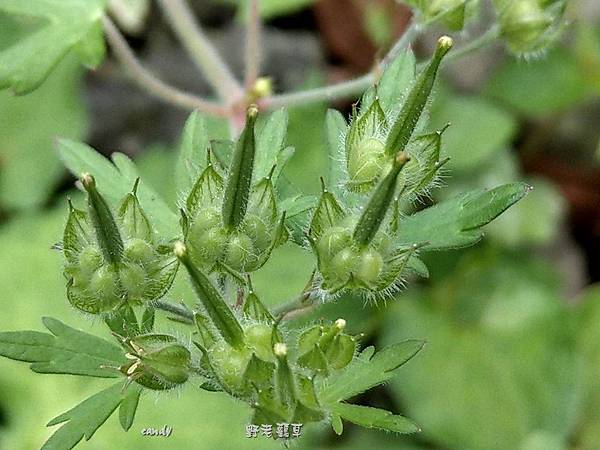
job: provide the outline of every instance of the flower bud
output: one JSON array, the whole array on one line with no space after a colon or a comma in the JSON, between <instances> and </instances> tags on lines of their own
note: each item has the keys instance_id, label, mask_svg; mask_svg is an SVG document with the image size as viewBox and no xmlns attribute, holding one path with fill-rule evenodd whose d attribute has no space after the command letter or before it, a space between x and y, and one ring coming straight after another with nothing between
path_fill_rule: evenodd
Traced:
<instances>
[{"instance_id":1,"label":"flower bud","mask_svg":"<svg viewBox=\"0 0 600 450\"><path fill-rule=\"evenodd\" d=\"M143 386L153 390L164 390L173 388L188 381L191 362L191 354L186 347L177 342L175 337L163 334L147 334L124 340L124 344L129 351L128 356L130 362L120 367L121 372Z\"/></svg>"}]
</instances>

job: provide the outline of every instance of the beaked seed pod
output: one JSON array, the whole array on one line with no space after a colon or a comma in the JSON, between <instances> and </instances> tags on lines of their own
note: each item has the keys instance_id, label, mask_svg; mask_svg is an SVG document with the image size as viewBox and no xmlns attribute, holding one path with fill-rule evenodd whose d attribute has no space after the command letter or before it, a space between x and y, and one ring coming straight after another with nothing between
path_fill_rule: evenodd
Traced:
<instances>
[{"instance_id":1,"label":"beaked seed pod","mask_svg":"<svg viewBox=\"0 0 600 450\"><path fill-rule=\"evenodd\" d=\"M119 368L122 373L132 380L145 387L154 390L167 390L183 384L188 380L191 366L191 353L186 347L179 343L175 337L164 334L144 334L129 339L125 339L121 342L128 351L126 356L130 361Z\"/></svg>"},{"instance_id":2,"label":"beaked seed pod","mask_svg":"<svg viewBox=\"0 0 600 450\"><path fill-rule=\"evenodd\" d=\"M107 313L115 309L124 302L138 304L155 300L163 296L170 287L177 271L177 259L160 251L160 246L154 243L151 225L139 203L136 195L139 179L135 184L132 192L124 198L115 217L106 201L97 189L93 176L84 173L81 181L88 194L88 212L79 211L70 204L70 212L63 238L64 253L67 261L65 273L68 280L67 297L71 304L82 311L92 314Z\"/></svg>"},{"instance_id":3,"label":"beaked seed pod","mask_svg":"<svg viewBox=\"0 0 600 450\"><path fill-rule=\"evenodd\" d=\"M228 274L240 274L252 272L264 265L275 246L279 245L284 231L284 222L278 212L272 178L274 167L269 175L259 180L253 180L254 158L256 147L256 140L254 127L258 112L256 105L248 108L246 125L233 151L230 165L225 177L221 177L219 164L213 164L209 153L207 165L194 185L187 199L184 226L184 232L191 257L195 264L208 272L217 271Z\"/></svg>"},{"instance_id":4,"label":"beaked seed pod","mask_svg":"<svg viewBox=\"0 0 600 450\"><path fill-rule=\"evenodd\" d=\"M183 243L177 242L174 246L174 254L187 269L192 286L217 331L230 346L238 350L244 348L244 335L243 330L235 316L220 293L205 273L200 270L193 264Z\"/></svg>"}]
</instances>

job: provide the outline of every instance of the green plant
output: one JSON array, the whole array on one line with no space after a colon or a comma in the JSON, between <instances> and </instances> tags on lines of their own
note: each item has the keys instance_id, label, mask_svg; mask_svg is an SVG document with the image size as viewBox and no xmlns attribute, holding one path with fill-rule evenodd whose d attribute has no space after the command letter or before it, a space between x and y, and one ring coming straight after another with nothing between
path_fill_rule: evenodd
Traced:
<instances>
[{"instance_id":1,"label":"green plant","mask_svg":"<svg viewBox=\"0 0 600 450\"><path fill-rule=\"evenodd\" d=\"M123 379L49 422L49 426L66 422L47 442L44 448L69 448L90 437L118 407L121 426L127 431L132 425L141 392L175 389L195 377L203 390L219 391L248 403L253 411L252 425L329 422L337 434L343 433L342 419L368 427L407 433L419 431L413 421L385 410L347 403L351 398L394 377L398 369L420 350L424 342L407 339L376 352L371 346L359 351L360 337L347 334L344 318L294 331L285 322L296 313L349 292L376 300L393 294L411 273L427 277L427 269L418 252L471 246L482 238L481 229L530 191L524 183L509 183L490 190L475 190L418 211L416 207L439 183L440 171L447 160L443 155L443 129L432 131L426 113L440 65L454 43L448 36L440 38L431 61L419 66L412 52L403 50L425 23L416 22L383 61L381 76L371 74L341 85L286 95L272 95L269 83L258 75L258 4L251 1L245 87L237 82L198 29L183 2L175 0L160 2L170 22L223 101L206 101L163 84L143 69L110 19L103 15L104 3L74 0L62 8L51 2L16 2L0 0L1 11L50 19L26 39L0 54L0 60L10 61L0 73L0 84L22 94L39 86L66 52L72 49L85 64L97 65L102 58L104 44L98 33L102 26L116 56L129 68L134 79L157 96L176 104L228 119L234 133L222 138L199 111L192 113L185 126L175 175L180 195L179 215L139 178L136 166L124 154L114 154L111 163L83 144L61 139L58 145L63 162L78 178L88 201L84 210L69 202L69 215L61 245L66 261L64 270L68 302L83 313L101 318L115 336L116 344L69 327L54 318L43 319L51 334L32 331L0 333L0 355L30 363L35 372ZM319 199L298 190L287 178L284 169L295 150L286 146L287 113L277 108L365 91L349 125L339 111L328 111L326 126L331 162L329 174L323 174ZM313 252L315 271L299 296L274 312L263 305L251 278L286 240ZM166 295L180 273L185 272L199 302L193 307L170 301ZM180 337L155 330L155 313L164 312L183 325ZM47 35L66 33L60 45ZM33 58L41 50L44 59Z\"/></svg>"}]
</instances>

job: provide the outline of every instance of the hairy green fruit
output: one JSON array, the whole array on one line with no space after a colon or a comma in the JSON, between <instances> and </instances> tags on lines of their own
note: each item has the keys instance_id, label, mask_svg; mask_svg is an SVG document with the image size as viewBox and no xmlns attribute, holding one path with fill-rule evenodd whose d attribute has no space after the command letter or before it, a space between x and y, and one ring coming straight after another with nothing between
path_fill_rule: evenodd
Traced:
<instances>
[{"instance_id":1,"label":"hairy green fruit","mask_svg":"<svg viewBox=\"0 0 600 450\"><path fill-rule=\"evenodd\" d=\"M272 327L264 324L255 324L245 329L245 336L246 344L253 350L257 357L264 361L273 362L275 361L272 346Z\"/></svg>"},{"instance_id":2,"label":"hairy green fruit","mask_svg":"<svg viewBox=\"0 0 600 450\"><path fill-rule=\"evenodd\" d=\"M220 380L233 391L237 391L241 390L244 384L244 373L252 355L252 351L244 347L238 348L234 348L222 341L215 344L209 351L210 359L212 367L215 373Z\"/></svg>"}]
</instances>

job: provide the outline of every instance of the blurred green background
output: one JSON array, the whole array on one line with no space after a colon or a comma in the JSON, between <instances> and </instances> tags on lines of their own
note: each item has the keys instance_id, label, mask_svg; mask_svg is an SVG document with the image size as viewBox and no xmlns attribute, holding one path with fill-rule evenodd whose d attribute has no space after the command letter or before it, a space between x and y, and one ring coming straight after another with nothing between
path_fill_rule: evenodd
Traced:
<instances>
[{"instance_id":1,"label":"blurred green background","mask_svg":"<svg viewBox=\"0 0 600 450\"><path fill-rule=\"evenodd\" d=\"M307 429L295 447L309 449L600 450L600 288L593 285L600 280L600 8L594 0L573 1L568 16L573 20L560 44L537 60L518 61L496 46L447 67L430 110L433 126L453 122L445 137L445 152L452 157L444 188L433 194L437 200L474 187L490 187L513 180L527 180L535 189L528 197L487 228L485 241L471 249L424 256L432 274L428 280L412 283L385 307L370 305L357 298L342 298L292 322L298 327L320 318L347 318L351 332L365 332L367 342L382 345L410 337L427 339L427 346L392 383L358 399L361 404L384 407L417 420L424 432L407 438L348 426L340 439L327 429ZM60 254L50 248L61 236L66 218L66 196L77 196L73 182L59 162L53 143L57 136L83 140L107 155L118 149L135 158L143 177L174 205L176 194L171 175L176 141L187 112L164 107L130 85L117 65L109 60L94 73L86 73L67 57L40 90L21 98L0 91L0 330L42 329L40 317L50 315L93 333L108 335L100 322L87 320L67 306ZM369 68L378 47L388 45L405 26L409 12L391 0L265 0L265 73L272 75L278 90L314 85L358 74ZM144 394L133 429L124 434L114 416L81 449L256 449L279 448L272 442L244 438L249 412L242 404L190 384L172 393ZM23 450L37 449L53 431L43 425L108 383L101 380L32 373L25 364L0 359L0 449ZM298 149L287 171L292 182L313 193L327 165L323 124L328 105L349 113L350 101L333 105L318 104L291 110L288 143ZM132 27L127 38L146 64L170 82L204 93L208 90L173 40L158 12L150 8L138 28ZM256 277L255 288L271 306L286 301L302 289L311 269L311 257L300 249L286 244ZM243 37L235 0L192 1L210 36L237 71L242 67L239 40ZM0 13L0 51L18 39L24 27ZM173 427L170 438L140 436L143 427ZM414 48L423 55L442 30L431 30ZM172 323L162 322L163 329L177 331ZM145 12L144 1L133 2Z\"/></svg>"}]
</instances>

